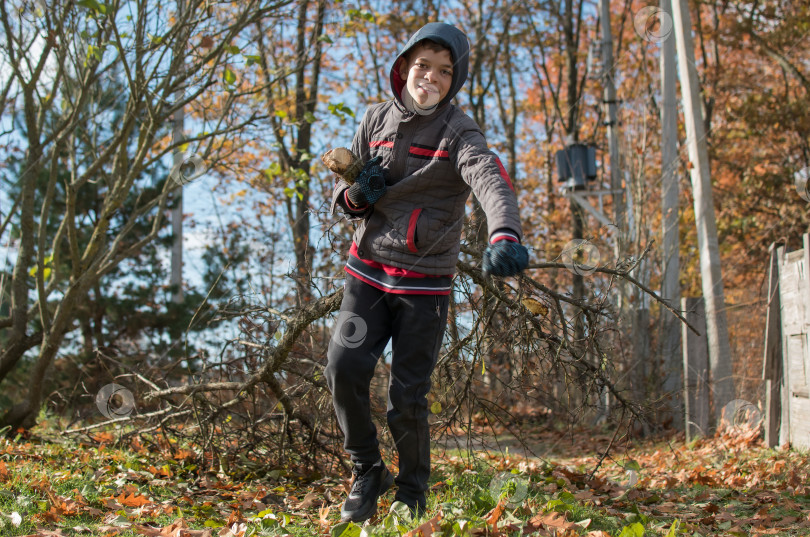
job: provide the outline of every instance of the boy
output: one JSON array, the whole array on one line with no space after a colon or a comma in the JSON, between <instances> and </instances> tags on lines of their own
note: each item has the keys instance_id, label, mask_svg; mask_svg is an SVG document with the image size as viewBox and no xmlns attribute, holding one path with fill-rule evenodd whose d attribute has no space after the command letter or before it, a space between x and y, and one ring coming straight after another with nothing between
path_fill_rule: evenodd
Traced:
<instances>
[{"instance_id":1,"label":"boy","mask_svg":"<svg viewBox=\"0 0 810 537\"><path fill-rule=\"evenodd\" d=\"M345 436L344 447L353 461L354 484L341 510L341 520L362 521L375 515L378 498L396 481L396 500L406 503L417 517L424 511L430 471L430 448L427 395L443 337L454 271L458 256L466 201L472 189L487 215L491 241L483 260L483 270L498 276L513 276L528 266L528 251L520 244L521 230L516 197L505 169L488 147L478 125L450 102L467 78L469 46L465 33L446 23L429 23L414 34L394 61L389 77L395 99L369 107L354 138L351 150L367 163L352 186L338 181L333 192L332 213L338 207L358 222L346 267L348 275L335 333L329 345L325 373L339 424ZM369 389L377 360L392 337L393 350L388 395L387 421L399 455L399 473L395 480L381 459L375 427L370 414Z\"/></svg>"}]
</instances>

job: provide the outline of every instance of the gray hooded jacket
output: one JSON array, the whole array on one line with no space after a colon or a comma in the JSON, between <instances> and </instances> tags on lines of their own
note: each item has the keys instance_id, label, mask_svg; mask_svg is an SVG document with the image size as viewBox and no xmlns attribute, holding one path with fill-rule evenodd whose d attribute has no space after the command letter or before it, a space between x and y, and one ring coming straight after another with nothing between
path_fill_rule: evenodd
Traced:
<instances>
[{"instance_id":1,"label":"gray hooded jacket","mask_svg":"<svg viewBox=\"0 0 810 537\"><path fill-rule=\"evenodd\" d=\"M358 256L388 265L431 275L453 274L458 257L467 201L470 191L474 192L486 215L490 235L497 230L506 229L521 237L517 200L511 181L497 156L489 150L484 136L477 124L450 102L464 84L468 71L469 47L466 35L452 25L431 22L415 33L399 53L390 71L390 80L395 99L368 107L353 141L351 150L365 161L380 155L386 173L387 193L364 213L354 233ZM430 115L418 115L408 111L403 104L400 93L407 90L398 69L406 54L413 46L426 38L449 48L453 59L453 76L448 94ZM338 180L333 193L332 213L349 186Z\"/></svg>"}]
</instances>

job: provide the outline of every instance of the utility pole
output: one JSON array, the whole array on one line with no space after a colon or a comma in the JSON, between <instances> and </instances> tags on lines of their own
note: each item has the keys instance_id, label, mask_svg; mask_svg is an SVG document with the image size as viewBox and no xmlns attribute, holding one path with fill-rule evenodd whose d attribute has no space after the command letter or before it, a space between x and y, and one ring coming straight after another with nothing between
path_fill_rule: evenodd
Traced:
<instances>
[{"instance_id":1,"label":"utility pole","mask_svg":"<svg viewBox=\"0 0 810 537\"><path fill-rule=\"evenodd\" d=\"M724 406L734 398L734 384L732 373L730 348L715 215L712 196L709 163L704 122L702 116L700 90L695 60L691 21L687 0L672 0L673 19L677 42L677 56L682 89L691 177L698 242L708 341L710 369L710 379L715 419L719 418Z\"/></svg>"},{"instance_id":2,"label":"utility pole","mask_svg":"<svg viewBox=\"0 0 810 537\"><path fill-rule=\"evenodd\" d=\"M612 32L610 22L610 9L609 0L599 0L600 16L602 67L603 91L603 102L608 119L606 123L610 161L610 180L613 201L614 221L616 228L616 248L617 260L621 250L624 231L625 209L623 198L622 179L617 133L617 100L614 79L614 64L612 48Z\"/></svg>"},{"instance_id":3,"label":"utility pole","mask_svg":"<svg viewBox=\"0 0 810 537\"><path fill-rule=\"evenodd\" d=\"M661 296L671 307L676 309L680 306L679 259L679 193L678 156L677 152L678 138L677 130L678 112L676 89L676 50L675 35L669 34L661 41L660 62L662 105L661 104L662 148L662 273ZM675 317L662 311L661 318L661 350L663 374L663 390L669 402L669 409L674 424L679 424L683 421L678 419L679 401L681 390L679 383L681 366L680 337L680 325ZM672 16L671 0L660 0L660 8L663 16Z\"/></svg>"},{"instance_id":4,"label":"utility pole","mask_svg":"<svg viewBox=\"0 0 810 537\"><path fill-rule=\"evenodd\" d=\"M607 119L604 123L608 140L610 187L612 193L613 223L615 233L614 258L618 263L626 251L627 235L626 235L624 191L622 187L622 170L620 158L618 138L618 106L615 82L615 71L610 10L610 0L599 0L599 15L601 39L601 76L603 88L603 108ZM647 331L637 325L645 320L629 313L628 284L623 280L617 283L617 306L620 323L630 327L629 332L632 338L633 361L637 364L633 373L634 398L639 402L646 398L646 383L647 373L645 364L647 359L643 336ZM603 402L607 408L608 392L602 394ZM642 360L637 359L640 354L644 354Z\"/></svg>"}]
</instances>

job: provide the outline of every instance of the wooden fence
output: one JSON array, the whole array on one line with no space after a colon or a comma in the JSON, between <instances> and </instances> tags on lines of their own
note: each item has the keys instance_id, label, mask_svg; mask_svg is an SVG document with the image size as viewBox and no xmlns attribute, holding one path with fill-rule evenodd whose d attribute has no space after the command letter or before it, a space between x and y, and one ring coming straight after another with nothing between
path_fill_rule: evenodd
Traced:
<instances>
[{"instance_id":1,"label":"wooden fence","mask_svg":"<svg viewBox=\"0 0 810 537\"><path fill-rule=\"evenodd\" d=\"M763 377L766 382L766 403L765 440L770 447L790 443L793 447L810 448L810 341L808 337L810 329L810 236L806 233L803 237L803 249L787 253L784 246L772 245L769 269L769 285Z\"/></svg>"}]
</instances>

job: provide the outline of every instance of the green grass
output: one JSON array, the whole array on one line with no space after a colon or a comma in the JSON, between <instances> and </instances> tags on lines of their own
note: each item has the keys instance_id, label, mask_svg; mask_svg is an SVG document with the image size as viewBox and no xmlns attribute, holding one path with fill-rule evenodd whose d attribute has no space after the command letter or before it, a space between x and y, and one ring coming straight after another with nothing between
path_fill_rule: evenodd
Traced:
<instances>
[{"instance_id":1,"label":"green grass","mask_svg":"<svg viewBox=\"0 0 810 537\"><path fill-rule=\"evenodd\" d=\"M569 526L568 535L585 535L591 531L603 531L613 537L664 536L720 536L755 535L758 528L783 537L810 536L810 494L807 488L810 457L805 453L731 444L726 441L713 442L648 444L607 459L592 482L587 477L597 460L587 456L548 462L482 452L435 456L426 517L414 522L402 513L389 514L394 492L382 496L377 517L364 528L366 536L398 537L432 519L441 536L499 535L503 537L549 534L540 525L555 521ZM360 527L337 524L340 504L345 496L344 475L304 479L286 470L260 473L264 478L243 480L244 469L234 467L232 475L199 475L191 459L174 460L170 451L101 448L73 443L52 444L0 440L0 535L11 537L36 534L38 527L71 535L88 535L74 528L89 528L93 536L117 524L124 525L117 534L126 537L140 535L134 525L166 527L182 519L189 529L210 529L213 536L229 519L243 525L246 537L336 535L359 537ZM254 501L270 492L284 503L264 506ZM633 488L624 485L629 467L638 473L639 481ZM18 527L11 523L14 512L22 519ZM174 448L194 451L194 446L178 446ZM311 491L314 502L302 502ZM674 486L661 485L668 479L676 481Z\"/></svg>"}]
</instances>

